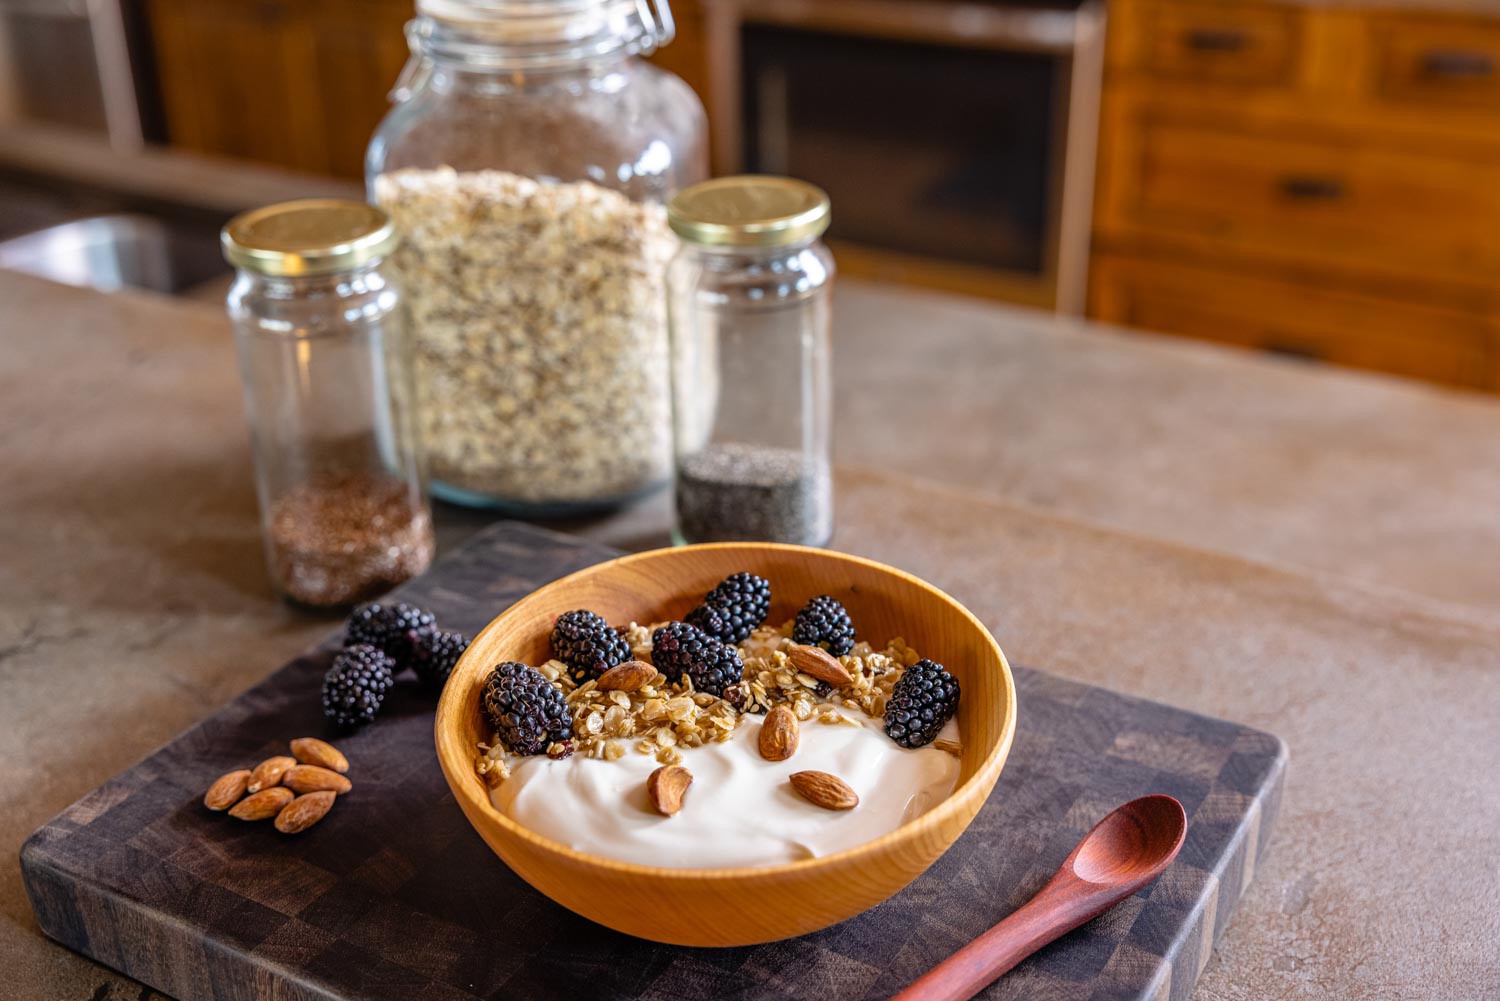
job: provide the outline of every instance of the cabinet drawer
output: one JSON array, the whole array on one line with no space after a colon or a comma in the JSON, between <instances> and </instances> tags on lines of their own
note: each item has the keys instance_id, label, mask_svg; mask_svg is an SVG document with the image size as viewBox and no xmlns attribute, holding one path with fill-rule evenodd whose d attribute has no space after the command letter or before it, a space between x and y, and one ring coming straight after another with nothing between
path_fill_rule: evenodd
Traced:
<instances>
[{"instance_id":1,"label":"cabinet drawer","mask_svg":"<svg viewBox=\"0 0 1500 1001\"><path fill-rule=\"evenodd\" d=\"M1182 335L1344 366L1392 373L1451 385L1488 386L1492 332L1487 322L1476 314L1375 297L1274 278L1261 278L1195 267L1126 257L1103 256L1096 258L1091 284L1091 317L1143 330Z\"/></svg>"},{"instance_id":2,"label":"cabinet drawer","mask_svg":"<svg viewBox=\"0 0 1500 1001\"><path fill-rule=\"evenodd\" d=\"M1500 110L1500 25L1481 19L1458 20L1390 15L1373 19L1370 26L1374 98L1396 102L1426 102L1434 105L1476 107Z\"/></svg>"},{"instance_id":3,"label":"cabinet drawer","mask_svg":"<svg viewBox=\"0 0 1500 1001\"><path fill-rule=\"evenodd\" d=\"M1145 0L1137 10L1138 54L1145 70L1159 76L1207 82L1252 85L1280 85L1294 82L1302 14L1297 8L1244 3L1197 2L1193 0Z\"/></svg>"},{"instance_id":4,"label":"cabinet drawer","mask_svg":"<svg viewBox=\"0 0 1500 1001\"><path fill-rule=\"evenodd\" d=\"M1110 210L1131 224L1162 232L1212 237L1245 249L1406 269L1488 275L1500 273L1500 185L1495 185L1500 149L1466 157L1357 143L1353 140L1285 138L1206 123L1170 120L1141 116L1132 163L1125 165Z\"/></svg>"}]
</instances>

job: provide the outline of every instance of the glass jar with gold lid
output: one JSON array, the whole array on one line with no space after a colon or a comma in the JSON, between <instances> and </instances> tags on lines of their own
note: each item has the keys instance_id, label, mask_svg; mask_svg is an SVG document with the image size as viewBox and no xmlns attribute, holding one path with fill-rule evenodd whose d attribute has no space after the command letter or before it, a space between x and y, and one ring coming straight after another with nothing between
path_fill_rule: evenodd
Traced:
<instances>
[{"instance_id":1,"label":"glass jar with gold lid","mask_svg":"<svg viewBox=\"0 0 1500 1001\"><path fill-rule=\"evenodd\" d=\"M668 271L669 322L673 343L676 540L687 543L742 540L824 545L832 536L830 302L834 261L819 238L829 224L830 206L826 194L810 184L787 178L739 175L701 183L679 193L668 206L668 220L682 244Z\"/></svg>"},{"instance_id":2,"label":"glass jar with gold lid","mask_svg":"<svg viewBox=\"0 0 1500 1001\"><path fill-rule=\"evenodd\" d=\"M227 301L241 368L265 547L272 582L280 593L297 604L335 609L367 600L427 568L435 545L406 365L405 318L400 290L384 267L397 239L389 219L380 209L354 201L316 199L273 205L237 216L222 231L223 253L238 272Z\"/></svg>"}]
</instances>

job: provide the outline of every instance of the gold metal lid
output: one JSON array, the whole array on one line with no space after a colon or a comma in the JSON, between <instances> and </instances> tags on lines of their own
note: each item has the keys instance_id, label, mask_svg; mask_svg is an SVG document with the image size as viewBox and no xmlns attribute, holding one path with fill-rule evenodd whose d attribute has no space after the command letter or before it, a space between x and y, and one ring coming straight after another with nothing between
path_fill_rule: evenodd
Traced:
<instances>
[{"instance_id":1,"label":"gold metal lid","mask_svg":"<svg viewBox=\"0 0 1500 1001\"><path fill-rule=\"evenodd\" d=\"M688 188L675 195L668 208L669 225L683 240L700 245L742 247L770 247L790 245L815 238L827 229L830 219L830 200L824 191L808 183L790 178L755 175L741 175L710 180Z\"/></svg>"},{"instance_id":2,"label":"gold metal lid","mask_svg":"<svg viewBox=\"0 0 1500 1001\"><path fill-rule=\"evenodd\" d=\"M308 199L280 203L242 213L227 224L220 235L224 257L233 265L266 275L279 276L319 275L354 269L388 255L399 241L392 222L383 210L361 202L338 199Z\"/></svg>"}]
</instances>

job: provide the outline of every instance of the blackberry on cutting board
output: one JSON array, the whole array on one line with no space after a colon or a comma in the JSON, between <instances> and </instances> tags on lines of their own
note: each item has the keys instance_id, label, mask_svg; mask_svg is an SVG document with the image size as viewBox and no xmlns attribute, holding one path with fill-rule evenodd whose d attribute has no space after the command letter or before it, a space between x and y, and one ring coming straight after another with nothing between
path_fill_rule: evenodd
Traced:
<instances>
[{"instance_id":1,"label":"blackberry on cutting board","mask_svg":"<svg viewBox=\"0 0 1500 1001\"><path fill-rule=\"evenodd\" d=\"M382 650L396 662L396 671L402 670L409 666L418 645L426 641L437 631L435 617L430 613L407 603L390 604L371 603L357 608L351 615L346 626L345 645L368 644Z\"/></svg>"},{"instance_id":2,"label":"blackberry on cutting board","mask_svg":"<svg viewBox=\"0 0 1500 1001\"><path fill-rule=\"evenodd\" d=\"M322 704L325 717L338 729L352 729L373 722L394 680L392 659L380 649L368 644L359 643L346 647L337 654L325 676L322 694Z\"/></svg>"},{"instance_id":3,"label":"blackberry on cutting board","mask_svg":"<svg viewBox=\"0 0 1500 1001\"><path fill-rule=\"evenodd\" d=\"M885 732L899 745L910 748L921 747L931 743L956 710L960 695L959 684L943 665L924 658L908 668L895 683L885 709Z\"/></svg>"},{"instance_id":4,"label":"blackberry on cutting board","mask_svg":"<svg viewBox=\"0 0 1500 1001\"><path fill-rule=\"evenodd\" d=\"M763 623L769 611L771 596L770 584L765 579L748 572L739 572L723 580L705 596L704 603L717 612L723 623L722 631L715 635L724 642L733 644L741 642Z\"/></svg>"},{"instance_id":5,"label":"blackberry on cutting board","mask_svg":"<svg viewBox=\"0 0 1500 1001\"><path fill-rule=\"evenodd\" d=\"M597 678L610 668L631 658L631 650L625 639L598 614L587 610L576 610L563 613L556 620L551 637L553 656L567 665L571 677L578 684Z\"/></svg>"},{"instance_id":6,"label":"blackberry on cutting board","mask_svg":"<svg viewBox=\"0 0 1500 1001\"><path fill-rule=\"evenodd\" d=\"M446 631L435 631L419 640L414 649L411 665L420 681L429 688L436 689L444 685L457 662L468 646L469 640L462 633Z\"/></svg>"},{"instance_id":7,"label":"blackberry on cutting board","mask_svg":"<svg viewBox=\"0 0 1500 1001\"><path fill-rule=\"evenodd\" d=\"M522 755L543 754L551 743L570 740L573 735L571 715L562 693L535 669L517 662L505 662L494 668L484 685L481 702L486 717L504 745L513 752Z\"/></svg>"},{"instance_id":8,"label":"blackberry on cutting board","mask_svg":"<svg viewBox=\"0 0 1500 1001\"><path fill-rule=\"evenodd\" d=\"M690 678L696 690L722 697L728 688L741 683L743 672L743 664L737 650L731 645L724 643L686 622L671 622L653 631L652 663L670 681L676 681L684 675Z\"/></svg>"},{"instance_id":9,"label":"blackberry on cutting board","mask_svg":"<svg viewBox=\"0 0 1500 1001\"><path fill-rule=\"evenodd\" d=\"M793 629L793 640L797 643L821 647L834 656L844 656L854 647L855 631L848 612L840 602L828 595L821 595L811 600L796 616Z\"/></svg>"}]
</instances>

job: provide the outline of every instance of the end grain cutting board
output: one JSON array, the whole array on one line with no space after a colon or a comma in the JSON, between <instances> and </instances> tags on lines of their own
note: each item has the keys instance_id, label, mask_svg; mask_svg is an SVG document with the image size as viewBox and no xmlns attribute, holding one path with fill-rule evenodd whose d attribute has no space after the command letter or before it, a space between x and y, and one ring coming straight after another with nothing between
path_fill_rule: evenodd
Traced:
<instances>
[{"instance_id":1,"label":"end grain cutting board","mask_svg":"<svg viewBox=\"0 0 1500 1001\"><path fill-rule=\"evenodd\" d=\"M286 666L199 725L76 803L33 835L22 850L23 875L39 922L48 936L183 1001L534 998L804 998L825 1001L887 997L1008 913L1038 889L1084 832L1109 809L1140 794L1165 791L1184 802L1190 822L1185 847L1161 880L1026 962L981 996L999 999L1185 999L1253 871L1276 812L1287 755L1279 739L1256 731L1018 667L1020 718L1014 748L996 789L970 829L937 864L892 900L841 925L796 940L717 951L657 945L609 931L557 907L511 874L469 827L447 790L433 754L431 699L400 683L377 724L339 743L351 759L356 788L323 824L293 839L204 810L199 798L217 775L283 752L289 737L323 733L318 690L336 639ZM397 595L433 609L446 627L472 631L541 583L615 554L601 547L519 525L501 524L477 537Z\"/></svg>"}]
</instances>

